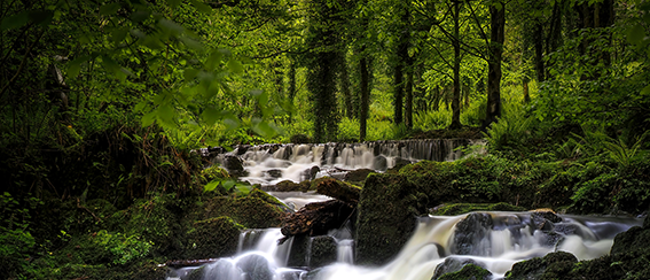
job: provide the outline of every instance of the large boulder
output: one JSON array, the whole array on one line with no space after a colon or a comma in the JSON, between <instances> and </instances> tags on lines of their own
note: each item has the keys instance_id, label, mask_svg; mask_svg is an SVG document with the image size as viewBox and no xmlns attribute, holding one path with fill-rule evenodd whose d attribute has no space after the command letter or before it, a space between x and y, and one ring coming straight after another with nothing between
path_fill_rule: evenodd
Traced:
<instances>
[{"instance_id":1,"label":"large boulder","mask_svg":"<svg viewBox=\"0 0 650 280\"><path fill-rule=\"evenodd\" d=\"M364 187L361 191L360 200L358 206L358 215L356 237L356 262L360 264L367 264L380 265L385 263L395 256L415 230L416 222L416 216L426 214L425 202L428 198L417 191L405 176L390 174L371 174L367 179Z\"/></svg>"},{"instance_id":2,"label":"large boulder","mask_svg":"<svg viewBox=\"0 0 650 280\"><path fill-rule=\"evenodd\" d=\"M240 233L244 228L242 225L236 223L229 217L219 217L193 222L194 226L187 235L185 243L185 249L183 252L183 258L188 259L202 259L228 256L237 252L238 241Z\"/></svg>"},{"instance_id":3,"label":"large boulder","mask_svg":"<svg viewBox=\"0 0 650 280\"><path fill-rule=\"evenodd\" d=\"M472 259L466 258L462 258L450 256L451 257L446 258L444 262L438 265L435 270L432 280L440 279L439 278L448 273L459 271L465 266L469 264L480 266L479 264Z\"/></svg>"},{"instance_id":4,"label":"large boulder","mask_svg":"<svg viewBox=\"0 0 650 280\"><path fill-rule=\"evenodd\" d=\"M453 245L450 249L451 249L452 254L465 255L487 255L488 248L483 248L489 244L490 233L493 227L493 221L491 215L487 213L477 213L472 213L456 224L456 228L454 232Z\"/></svg>"},{"instance_id":5,"label":"large boulder","mask_svg":"<svg viewBox=\"0 0 650 280\"><path fill-rule=\"evenodd\" d=\"M311 254L310 259L309 266L313 268L318 267L322 267L335 262L337 259L337 243L335 239L330 236L322 235L313 238L311 242Z\"/></svg>"},{"instance_id":6,"label":"large boulder","mask_svg":"<svg viewBox=\"0 0 650 280\"><path fill-rule=\"evenodd\" d=\"M548 279L553 272L562 271L568 267L572 267L578 261L576 257L570 253L561 251L548 254L542 258L535 258L513 264L512 270L506 273L506 279L511 280L525 280ZM549 275L544 275L548 269L549 271ZM591 279L590 277L585 279Z\"/></svg>"},{"instance_id":7,"label":"large boulder","mask_svg":"<svg viewBox=\"0 0 650 280\"><path fill-rule=\"evenodd\" d=\"M471 263L461 267L463 268L459 271L454 272L445 274L440 277L436 279L431 280L487 280L492 279L492 273L485 269L477 265Z\"/></svg>"}]
</instances>

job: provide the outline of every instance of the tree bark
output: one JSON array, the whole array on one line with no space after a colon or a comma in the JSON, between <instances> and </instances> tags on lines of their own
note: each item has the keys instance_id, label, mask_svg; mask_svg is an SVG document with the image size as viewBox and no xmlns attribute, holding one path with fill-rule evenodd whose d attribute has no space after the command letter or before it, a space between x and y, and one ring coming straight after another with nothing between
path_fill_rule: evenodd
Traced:
<instances>
[{"instance_id":1,"label":"tree bark","mask_svg":"<svg viewBox=\"0 0 650 280\"><path fill-rule=\"evenodd\" d=\"M453 84L452 111L452 121L448 129L460 129L462 125L461 126L460 119L460 65L461 61L460 52L460 38L459 29L460 25L459 21L460 7L460 1L454 1L454 11L453 18L454 22L453 41L454 54L453 75Z\"/></svg>"},{"instance_id":2,"label":"tree bark","mask_svg":"<svg viewBox=\"0 0 650 280\"><path fill-rule=\"evenodd\" d=\"M414 72L412 68L413 67L411 58L409 61L407 68L406 96L405 113L405 121L407 128L413 128L413 88Z\"/></svg>"},{"instance_id":3,"label":"tree bark","mask_svg":"<svg viewBox=\"0 0 650 280\"><path fill-rule=\"evenodd\" d=\"M355 115L353 104L352 95L350 88L350 82L348 72L347 66L348 67L344 51L339 54L339 68L340 66L339 73L339 88L344 98L345 114L348 119L353 119Z\"/></svg>"},{"instance_id":4,"label":"tree bark","mask_svg":"<svg viewBox=\"0 0 650 280\"><path fill-rule=\"evenodd\" d=\"M360 89L361 97L359 117L360 121L360 141L365 141L367 128L367 122L369 107L369 73L367 63L369 61L365 58L365 54L362 50L362 57L359 62L360 80Z\"/></svg>"},{"instance_id":5,"label":"tree bark","mask_svg":"<svg viewBox=\"0 0 650 280\"><path fill-rule=\"evenodd\" d=\"M488 90L485 127L487 127L498 120L501 115L500 85L502 74L501 66L504 38L505 14L505 3L501 2L502 6L499 8L495 6L490 6L491 22L491 33L488 62Z\"/></svg>"}]
</instances>

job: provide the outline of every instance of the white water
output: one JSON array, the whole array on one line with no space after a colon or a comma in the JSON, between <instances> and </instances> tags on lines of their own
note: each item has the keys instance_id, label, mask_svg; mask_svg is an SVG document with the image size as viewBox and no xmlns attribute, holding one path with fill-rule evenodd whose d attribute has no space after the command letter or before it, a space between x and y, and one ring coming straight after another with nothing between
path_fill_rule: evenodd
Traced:
<instances>
[{"instance_id":1,"label":"white water","mask_svg":"<svg viewBox=\"0 0 650 280\"><path fill-rule=\"evenodd\" d=\"M563 240L549 243L547 234L539 230L531 230L530 212L490 212L494 222L494 228L481 240L473 240L476 245L472 255L452 255L456 224L467 216L464 215L450 217L434 216L421 218L413 235L394 259L386 265L372 268L353 265L353 242L349 225L341 229L329 233L338 243L337 262L319 270L316 276L316 280L430 280L437 266L448 258L471 259L494 274L495 279L501 277L517 262L535 257L540 257L555 251L564 251L572 253L580 260L593 259L609 253L615 235L641 223L639 219L568 216L562 216L563 221L555 224L557 230L568 226L572 230L559 233ZM282 237L277 228L261 231L242 233L242 240L251 235L259 235L253 248L249 250L243 249L237 256L222 259L205 267L202 279L245 280L249 279L258 280L286 279L299 280L305 271L283 267L289 257L291 239L279 247L275 241ZM252 259L256 268L263 267L268 270L267 276L272 275L276 278L246 278L251 272L246 270Z\"/></svg>"},{"instance_id":2,"label":"white water","mask_svg":"<svg viewBox=\"0 0 650 280\"><path fill-rule=\"evenodd\" d=\"M290 180L297 183L303 181L325 176L342 179L348 171L359 169L370 169L380 171L384 171L395 166L399 162L415 162L421 160L444 161L453 161L463 156L464 154L456 148L471 145L484 145L483 141L479 140L447 139L437 140L414 140L369 142L349 144L341 143L308 144L266 145L250 147L240 147L229 153L217 155L213 162L222 164L227 156L236 156L242 160L244 169L247 175L239 178L252 184L273 185L284 180ZM316 168L316 174L312 174L312 168ZM208 154L206 149L201 154Z\"/></svg>"}]
</instances>

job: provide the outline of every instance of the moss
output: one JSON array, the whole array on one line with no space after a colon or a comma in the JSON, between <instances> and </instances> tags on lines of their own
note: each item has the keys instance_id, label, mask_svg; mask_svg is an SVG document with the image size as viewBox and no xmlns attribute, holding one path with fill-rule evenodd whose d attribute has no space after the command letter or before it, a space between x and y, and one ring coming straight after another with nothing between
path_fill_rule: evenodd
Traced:
<instances>
[{"instance_id":1,"label":"moss","mask_svg":"<svg viewBox=\"0 0 650 280\"><path fill-rule=\"evenodd\" d=\"M467 213L475 211L525 211L526 209L520 206L516 206L503 202L498 203L466 203L444 204L435 208L430 211L430 214L435 215L442 215L453 216Z\"/></svg>"},{"instance_id":2,"label":"moss","mask_svg":"<svg viewBox=\"0 0 650 280\"><path fill-rule=\"evenodd\" d=\"M279 227L283 218L286 214L278 205L268 202L268 197L256 191L252 191L249 195L233 199L228 197L214 197L205 202L201 208L196 210L200 213L198 219L208 219L212 217L229 216L237 223L249 228L258 228Z\"/></svg>"},{"instance_id":3,"label":"moss","mask_svg":"<svg viewBox=\"0 0 650 280\"><path fill-rule=\"evenodd\" d=\"M360 201L358 205L358 213L356 246L357 252L357 263L379 265L385 263L395 255L406 242L415 228L417 215L425 214L424 207L418 207L418 197L425 200L426 196L418 195L417 190L404 176L391 174L372 174L368 178L364 187L361 192Z\"/></svg>"},{"instance_id":4,"label":"moss","mask_svg":"<svg viewBox=\"0 0 650 280\"><path fill-rule=\"evenodd\" d=\"M322 267L332 263L336 261L337 257L337 244L335 240L330 236L323 235L312 238L311 246L310 267Z\"/></svg>"},{"instance_id":5,"label":"moss","mask_svg":"<svg viewBox=\"0 0 650 280\"><path fill-rule=\"evenodd\" d=\"M236 253L238 241L240 233L245 227L239 224L229 217L218 217L194 222L192 227L187 234L183 256L186 259L198 259L220 257L231 255Z\"/></svg>"},{"instance_id":6,"label":"moss","mask_svg":"<svg viewBox=\"0 0 650 280\"><path fill-rule=\"evenodd\" d=\"M487 280L492 278L492 273L485 269L472 263L466 265L459 271L454 272L445 274L436 279L438 280ZM435 278L431 280L436 280Z\"/></svg>"},{"instance_id":7,"label":"moss","mask_svg":"<svg viewBox=\"0 0 650 280\"><path fill-rule=\"evenodd\" d=\"M512 270L506 273L506 279L511 280L538 279L542 278L548 270L547 278L554 275L563 273L563 270L570 267L578 261L576 257L569 253L560 251L558 252L548 254L542 258L535 258L513 264ZM591 277L586 279L592 279Z\"/></svg>"}]
</instances>

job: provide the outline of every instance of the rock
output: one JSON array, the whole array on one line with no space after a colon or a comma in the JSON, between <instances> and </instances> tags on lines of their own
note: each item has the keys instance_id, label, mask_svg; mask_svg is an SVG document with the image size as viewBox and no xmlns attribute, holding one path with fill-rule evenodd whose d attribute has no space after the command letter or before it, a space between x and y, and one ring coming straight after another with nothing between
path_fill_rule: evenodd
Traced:
<instances>
[{"instance_id":1,"label":"rock","mask_svg":"<svg viewBox=\"0 0 650 280\"><path fill-rule=\"evenodd\" d=\"M486 248L482 248L489 245L490 232L493 227L493 223L491 215L484 213L470 213L468 216L456 224L451 251L453 254L464 255L486 255Z\"/></svg>"},{"instance_id":2,"label":"rock","mask_svg":"<svg viewBox=\"0 0 650 280\"><path fill-rule=\"evenodd\" d=\"M292 237L293 239L291 246L289 257L287 264L288 267L303 268L308 266L308 260L309 256L308 255L311 237L306 234L300 234Z\"/></svg>"},{"instance_id":3,"label":"rock","mask_svg":"<svg viewBox=\"0 0 650 280\"><path fill-rule=\"evenodd\" d=\"M373 161L373 169L380 171L385 171L388 169L388 165L387 160L384 156L380 155L378 156L376 156Z\"/></svg>"},{"instance_id":4,"label":"rock","mask_svg":"<svg viewBox=\"0 0 650 280\"><path fill-rule=\"evenodd\" d=\"M362 185L365 181L368 175L372 173L376 173L376 171L371 169L358 169L347 173L344 177L344 181L360 185Z\"/></svg>"},{"instance_id":5,"label":"rock","mask_svg":"<svg viewBox=\"0 0 650 280\"><path fill-rule=\"evenodd\" d=\"M612 255L622 254L627 253L638 250L645 251L649 250L650 244L650 229L649 229L636 226L629 229L628 231L620 233L615 237L610 253Z\"/></svg>"},{"instance_id":6,"label":"rock","mask_svg":"<svg viewBox=\"0 0 650 280\"><path fill-rule=\"evenodd\" d=\"M397 173L399 170L407 165L412 163L410 160L399 157L395 159L395 164L387 171L389 172L393 172Z\"/></svg>"},{"instance_id":7,"label":"rock","mask_svg":"<svg viewBox=\"0 0 650 280\"><path fill-rule=\"evenodd\" d=\"M328 230L338 228L349 218L354 208L352 205L338 200L331 200L329 201L312 203L308 204L297 212L290 215L283 219L281 231L284 236L288 237L303 234L307 234L311 236L326 234Z\"/></svg>"},{"instance_id":8,"label":"rock","mask_svg":"<svg viewBox=\"0 0 650 280\"><path fill-rule=\"evenodd\" d=\"M310 168L305 170L301 173L301 179L302 181L309 180L313 180L317 174L319 171L320 173L320 169L318 166L314 166Z\"/></svg>"},{"instance_id":9,"label":"rock","mask_svg":"<svg viewBox=\"0 0 650 280\"><path fill-rule=\"evenodd\" d=\"M295 134L290 137L290 142L296 144L302 144L311 143L311 141L310 137L304 134Z\"/></svg>"},{"instance_id":10,"label":"rock","mask_svg":"<svg viewBox=\"0 0 650 280\"><path fill-rule=\"evenodd\" d=\"M277 169L273 169L271 170L265 171L265 172L269 177L274 178L281 178L282 176L282 171Z\"/></svg>"},{"instance_id":11,"label":"rock","mask_svg":"<svg viewBox=\"0 0 650 280\"><path fill-rule=\"evenodd\" d=\"M335 262L337 258L337 245L336 240L330 236L324 235L320 236L317 236L312 239L311 246L311 253L309 266L312 268L318 267L322 267Z\"/></svg>"},{"instance_id":12,"label":"rock","mask_svg":"<svg viewBox=\"0 0 650 280\"><path fill-rule=\"evenodd\" d=\"M253 189L248 195L238 197L233 199L228 197L218 196L203 202L201 209L196 209L197 213L200 217L197 217L196 220L208 219L213 217L228 216L232 218L235 222L249 228L261 228L276 227L280 225L286 214L279 202L273 197L257 189Z\"/></svg>"},{"instance_id":13,"label":"rock","mask_svg":"<svg viewBox=\"0 0 650 280\"><path fill-rule=\"evenodd\" d=\"M229 217L219 217L193 222L194 230L187 235L183 257L187 259L202 259L228 256L237 252L237 248L240 232L245 228L241 225L236 223Z\"/></svg>"},{"instance_id":14,"label":"rock","mask_svg":"<svg viewBox=\"0 0 650 280\"><path fill-rule=\"evenodd\" d=\"M228 171L230 175L236 177L240 177L245 175L245 172L243 166L243 162L239 157L231 155L225 155L222 161L222 166Z\"/></svg>"},{"instance_id":15,"label":"rock","mask_svg":"<svg viewBox=\"0 0 650 280\"><path fill-rule=\"evenodd\" d=\"M480 266L478 263L471 259L467 258L463 258L455 257L451 256L451 257L446 258L444 262L438 265L435 270L432 279L439 279L442 275L453 272L460 271L464 266L468 264L472 264Z\"/></svg>"},{"instance_id":16,"label":"rock","mask_svg":"<svg viewBox=\"0 0 650 280\"><path fill-rule=\"evenodd\" d=\"M272 186L265 186L261 188L266 191L287 192L293 192L302 191L301 187L302 186L290 180L284 180Z\"/></svg>"},{"instance_id":17,"label":"rock","mask_svg":"<svg viewBox=\"0 0 650 280\"><path fill-rule=\"evenodd\" d=\"M269 261L264 257L260 255L252 254L247 256L242 257L237 263L237 267L241 270L244 275L243 280L273 280L274 274L271 269ZM233 278L222 278L224 275L218 275L218 277L210 278L204 278L206 279L235 279Z\"/></svg>"},{"instance_id":18,"label":"rock","mask_svg":"<svg viewBox=\"0 0 650 280\"><path fill-rule=\"evenodd\" d=\"M317 193L331 197L354 205L358 204L361 189L341 181L331 178L326 178L322 180L319 180L316 189Z\"/></svg>"},{"instance_id":19,"label":"rock","mask_svg":"<svg viewBox=\"0 0 650 280\"><path fill-rule=\"evenodd\" d=\"M433 215L444 215L453 216L467 213L475 211L525 211L525 208L519 206L515 206L511 204L503 202L491 204L485 203L467 203L443 204L431 209L429 212Z\"/></svg>"},{"instance_id":20,"label":"rock","mask_svg":"<svg viewBox=\"0 0 650 280\"><path fill-rule=\"evenodd\" d=\"M541 279L548 267L552 266L556 267L555 270L560 267L570 266L578 262L577 258L570 253L560 251L548 254L542 258L537 257L532 259L516 263L513 265L512 270L506 273L506 279L511 280L528 280Z\"/></svg>"},{"instance_id":21,"label":"rock","mask_svg":"<svg viewBox=\"0 0 650 280\"><path fill-rule=\"evenodd\" d=\"M471 263L464 265L460 271L444 274L436 280L487 280L492 279L492 273L485 269L481 267Z\"/></svg>"},{"instance_id":22,"label":"rock","mask_svg":"<svg viewBox=\"0 0 650 280\"><path fill-rule=\"evenodd\" d=\"M392 174L371 174L366 180L365 186L361 191L360 200L358 206L358 213L356 247L356 260L358 264L367 265L365 264L379 265L384 264L398 253L416 228L416 216L426 213L425 207L418 207L418 196L421 195L406 178L405 176Z\"/></svg>"}]
</instances>

